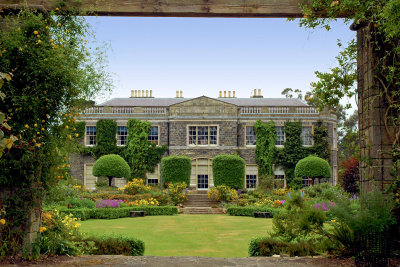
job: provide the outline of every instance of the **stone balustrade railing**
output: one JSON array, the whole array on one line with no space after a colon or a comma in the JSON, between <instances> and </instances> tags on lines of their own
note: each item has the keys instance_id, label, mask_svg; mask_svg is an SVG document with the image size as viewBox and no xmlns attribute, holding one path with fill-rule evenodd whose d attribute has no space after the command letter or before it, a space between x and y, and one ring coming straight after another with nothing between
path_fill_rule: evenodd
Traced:
<instances>
[{"instance_id":1,"label":"stone balustrade railing","mask_svg":"<svg viewBox=\"0 0 400 267\"><path fill-rule=\"evenodd\" d=\"M165 114L167 111L168 110L164 107L144 107L143 109L144 113L157 114Z\"/></svg>"},{"instance_id":2,"label":"stone balustrade railing","mask_svg":"<svg viewBox=\"0 0 400 267\"><path fill-rule=\"evenodd\" d=\"M112 112L112 113L125 114L129 114L134 113L134 107L113 107L111 108Z\"/></svg>"},{"instance_id":3,"label":"stone balustrade railing","mask_svg":"<svg viewBox=\"0 0 400 267\"><path fill-rule=\"evenodd\" d=\"M300 107L293 106L287 107L289 106L276 106L272 107L241 107L240 110L240 114L294 114L292 113L301 114L317 114L319 113L317 108L313 107L304 106Z\"/></svg>"}]
</instances>

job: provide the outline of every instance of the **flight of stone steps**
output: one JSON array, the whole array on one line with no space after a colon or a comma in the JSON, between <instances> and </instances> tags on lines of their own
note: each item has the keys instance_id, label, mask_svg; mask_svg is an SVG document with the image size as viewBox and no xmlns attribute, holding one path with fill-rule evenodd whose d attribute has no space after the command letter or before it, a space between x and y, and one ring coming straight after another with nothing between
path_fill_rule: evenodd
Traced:
<instances>
[{"instance_id":1,"label":"flight of stone steps","mask_svg":"<svg viewBox=\"0 0 400 267\"><path fill-rule=\"evenodd\" d=\"M185 214L221 214L223 213L223 209L219 207L219 203L210 199L208 199L207 191L194 190L190 190L188 194L188 198L183 204L183 208L179 209Z\"/></svg>"}]
</instances>

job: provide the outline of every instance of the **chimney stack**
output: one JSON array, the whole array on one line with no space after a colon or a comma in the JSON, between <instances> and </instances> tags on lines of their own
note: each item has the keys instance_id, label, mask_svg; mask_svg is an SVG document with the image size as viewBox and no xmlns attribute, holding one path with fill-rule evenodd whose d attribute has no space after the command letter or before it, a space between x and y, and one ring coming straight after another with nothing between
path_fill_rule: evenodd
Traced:
<instances>
[{"instance_id":1,"label":"chimney stack","mask_svg":"<svg viewBox=\"0 0 400 267\"><path fill-rule=\"evenodd\" d=\"M222 98L222 91L219 91L219 98Z\"/></svg>"},{"instance_id":2,"label":"chimney stack","mask_svg":"<svg viewBox=\"0 0 400 267\"><path fill-rule=\"evenodd\" d=\"M224 98L226 98L226 91L224 91Z\"/></svg>"},{"instance_id":3,"label":"chimney stack","mask_svg":"<svg viewBox=\"0 0 400 267\"><path fill-rule=\"evenodd\" d=\"M141 97L141 90L138 90L138 96L136 97Z\"/></svg>"},{"instance_id":4,"label":"chimney stack","mask_svg":"<svg viewBox=\"0 0 400 267\"><path fill-rule=\"evenodd\" d=\"M150 90L150 97L152 98L153 97L152 94L152 90Z\"/></svg>"},{"instance_id":5,"label":"chimney stack","mask_svg":"<svg viewBox=\"0 0 400 267\"><path fill-rule=\"evenodd\" d=\"M180 98L183 98L183 93L181 89L180 94Z\"/></svg>"},{"instance_id":6,"label":"chimney stack","mask_svg":"<svg viewBox=\"0 0 400 267\"><path fill-rule=\"evenodd\" d=\"M258 95L260 98L261 94L261 89L258 89Z\"/></svg>"},{"instance_id":7,"label":"chimney stack","mask_svg":"<svg viewBox=\"0 0 400 267\"><path fill-rule=\"evenodd\" d=\"M231 92L233 93L233 96L231 97L236 98L235 93L235 91Z\"/></svg>"},{"instance_id":8,"label":"chimney stack","mask_svg":"<svg viewBox=\"0 0 400 267\"><path fill-rule=\"evenodd\" d=\"M145 90L143 88L142 93L142 97L145 97Z\"/></svg>"},{"instance_id":9,"label":"chimney stack","mask_svg":"<svg viewBox=\"0 0 400 267\"><path fill-rule=\"evenodd\" d=\"M179 98L179 91L177 89L176 94L176 98Z\"/></svg>"},{"instance_id":10,"label":"chimney stack","mask_svg":"<svg viewBox=\"0 0 400 267\"><path fill-rule=\"evenodd\" d=\"M257 89L254 89L253 97L256 97L257 95Z\"/></svg>"},{"instance_id":11,"label":"chimney stack","mask_svg":"<svg viewBox=\"0 0 400 267\"><path fill-rule=\"evenodd\" d=\"M146 97L148 97L148 93L149 93L147 89L146 91Z\"/></svg>"},{"instance_id":12,"label":"chimney stack","mask_svg":"<svg viewBox=\"0 0 400 267\"><path fill-rule=\"evenodd\" d=\"M228 98L231 98L231 91L228 91Z\"/></svg>"},{"instance_id":13,"label":"chimney stack","mask_svg":"<svg viewBox=\"0 0 400 267\"><path fill-rule=\"evenodd\" d=\"M131 98L135 97L134 96L134 90L131 90Z\"/></svg>"}]
</instances>

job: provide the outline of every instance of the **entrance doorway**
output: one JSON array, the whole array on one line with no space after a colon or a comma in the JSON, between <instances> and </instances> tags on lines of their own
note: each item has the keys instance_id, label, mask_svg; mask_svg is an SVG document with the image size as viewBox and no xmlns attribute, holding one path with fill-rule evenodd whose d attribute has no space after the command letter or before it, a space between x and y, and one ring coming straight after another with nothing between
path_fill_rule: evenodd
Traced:
<instances>
[{"instance_id":1,"label":"entrance doorway","mask_svg":"<svg viewBox=\"0 0 400 267\"><path fill-rule=\"evenodd\" d=\"M190 185L192 188L196 188L198 190L207 190L213 185L212 168L211 163L212 165L212 159L206 158L198 158L192 160L192 164L191 179Z\"/></svg>"}]
</instances>

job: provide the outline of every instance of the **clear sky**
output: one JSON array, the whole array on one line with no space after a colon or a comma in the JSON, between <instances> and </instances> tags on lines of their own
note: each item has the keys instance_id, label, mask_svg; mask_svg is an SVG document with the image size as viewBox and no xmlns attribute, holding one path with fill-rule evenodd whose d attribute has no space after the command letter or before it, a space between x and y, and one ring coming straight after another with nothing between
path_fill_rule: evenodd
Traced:
<instances>
[{"instance_id":1,"label":"clear sky","mask_svg":"<svg viewBox=\"0 0 400 267\"><path fill-rule=\"evenodd\" d=\"M288 87L308 91L310 82L315 80L314 70L327 70L335 65L334 57L338 54L337 39L348 41L354 37L356 33L349 30L349 26L339 22L335 23L331 31L327 32L321 29L312 31L299 27L297 21L287 23L286 19L182 18L151 18L89 17L88 22L94 27L97 41L110 43L111 48L108 52L109 69L113 74L115 89L107 98L118 97L130 97L130 90L144 89L153 90L154 97L175 97L175 90L183 90L183 97L195 97L203 95L217 98L219 90L235 90L237 97L249 97L253 88L261 88L264 97L281 97L281 91Z\"/></svg>"}]
</instances>

